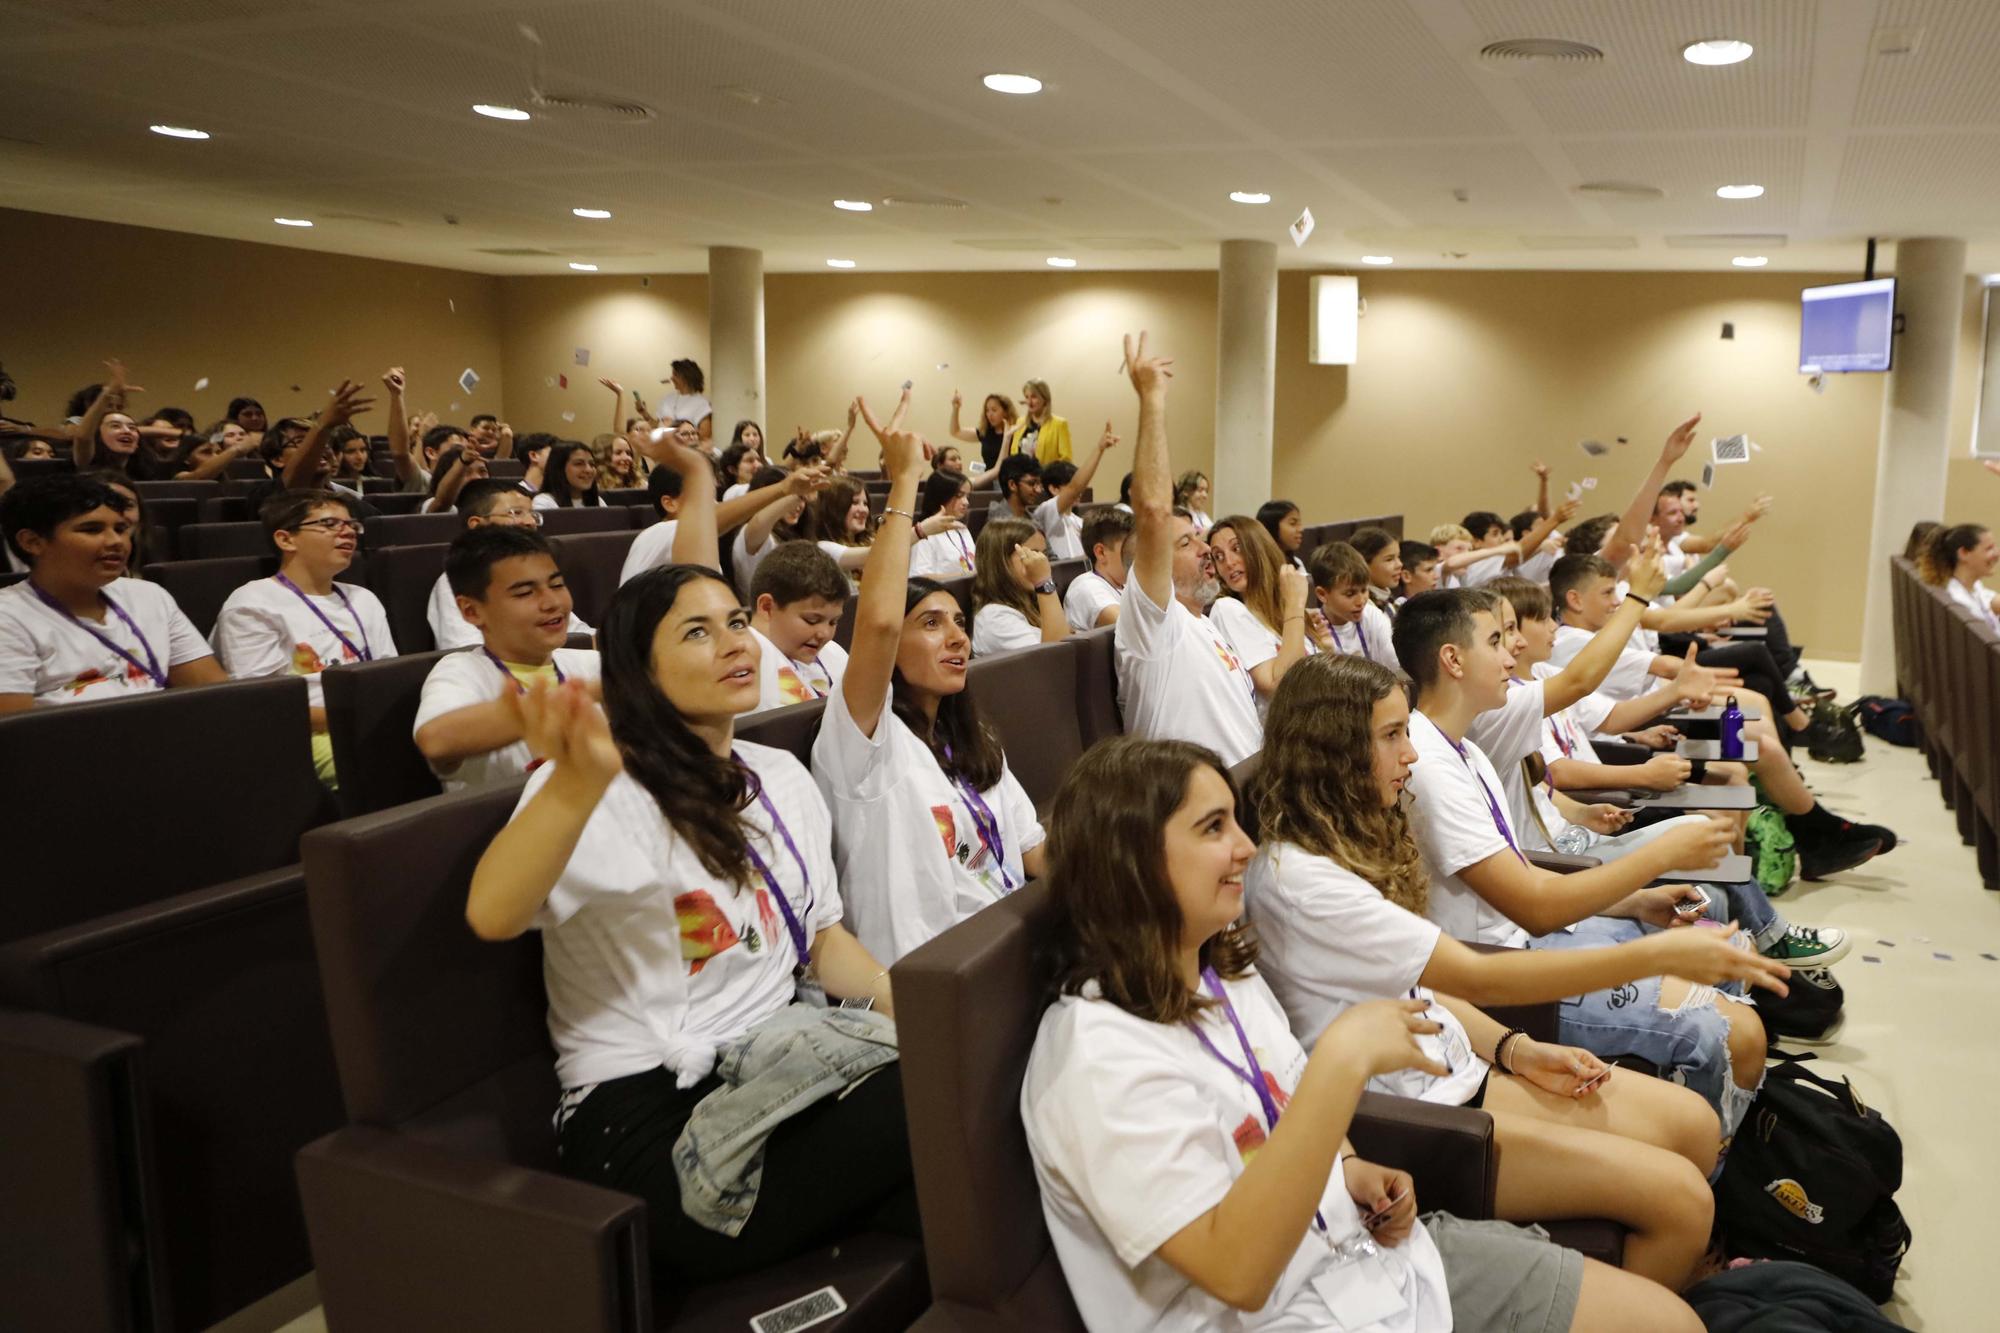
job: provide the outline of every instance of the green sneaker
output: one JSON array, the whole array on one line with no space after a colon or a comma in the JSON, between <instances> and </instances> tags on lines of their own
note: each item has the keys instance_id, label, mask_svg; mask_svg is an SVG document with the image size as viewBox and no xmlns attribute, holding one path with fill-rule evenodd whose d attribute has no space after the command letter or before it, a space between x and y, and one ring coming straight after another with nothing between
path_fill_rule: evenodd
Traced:
<instances>
[{"instance_id":1,"label":"green sneaker","mask_svg":"<svg viewBox=\"0 0 2000 1333\"><path fill-rule=\"evenodd\" d=\"M1762 952L1766 956L1795 968L1820 968L1830 966L1846 956L1850 948L1850 942L1844 931L1837 928L1791 925L1784 936Z\"/></svg>"}]
</instances>

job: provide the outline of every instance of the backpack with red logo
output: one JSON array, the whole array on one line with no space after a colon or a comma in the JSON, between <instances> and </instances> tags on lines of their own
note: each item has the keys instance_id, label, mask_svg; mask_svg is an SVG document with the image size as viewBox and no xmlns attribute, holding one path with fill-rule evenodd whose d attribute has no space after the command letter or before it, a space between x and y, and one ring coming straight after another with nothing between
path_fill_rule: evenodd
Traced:
<instances>
[{"instance_id":1,"label":"backpack with red logo","mask_svg":"<svg viewBox=\"0 0 2000 1333\"><path fill-rule=\"evenodd\" d=\"M1730 1145L1725 1168L1717 1185L1717 1223L1730 1256L1802 1260L1847 1281L1879 1303L1890 1300L1897 1271L1913 1236L1892 1196L1902 1180L1903 1152L1899 1136L1879 1112L1865 1105L1848 1079L1837 1081L1810 1073L1800 1063L1812 1056L1785 1056L1775 1050L1763 1087Z\"/></svg>"}]
</instances>

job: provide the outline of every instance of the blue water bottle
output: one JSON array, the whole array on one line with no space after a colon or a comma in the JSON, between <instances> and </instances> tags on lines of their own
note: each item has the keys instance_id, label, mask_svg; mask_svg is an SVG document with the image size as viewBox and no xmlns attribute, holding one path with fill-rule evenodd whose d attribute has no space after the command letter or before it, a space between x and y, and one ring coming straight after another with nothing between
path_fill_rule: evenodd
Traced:
<instances>
[{"instance_id":1,"label":"blue water bottle","mask_svg":"<svg viewBox=\"0 0 2000 1333\"><path fill-rule=\"evenodd\" d=\"M1734 695L1728 698L1720 719L1720 757L1725 760L1740 760L1744 753L1742 734L1744 716Z\"/></svg>"}]
</instances>

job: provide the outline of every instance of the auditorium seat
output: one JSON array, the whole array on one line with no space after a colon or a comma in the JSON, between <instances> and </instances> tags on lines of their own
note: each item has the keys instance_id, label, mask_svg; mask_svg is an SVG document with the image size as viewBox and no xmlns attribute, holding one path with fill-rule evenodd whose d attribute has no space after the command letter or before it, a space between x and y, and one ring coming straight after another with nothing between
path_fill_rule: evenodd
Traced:
<instances>
[{"instance_id":1,"label":"auditorium seat","mask_svg":"<svg viewBox=\"0 0 2000 1333\"><path fill-rule=\"evenodd\" d=\"M341 784L337 796L343 817L352 817L439 794L440 785L411 736L425 680L444 652L417 652L379 661L328 667L322 674L327 727Z\"/></svg>"},{"instance_id":2,"label":"auditorium seat","mask_svg":"<svg viewBox=\"0 0 2000 1333\"><path fill-rule=\"evenodd\" d=\"M560 509L544 511L542 529L545 535L552 537L573 534L615 531L623 532L632 530L631 514L628 508L607 505L594 507Z\"/></svg>"},{"instance_id":3,"label":"auditorium seat","mask_svg":"<svg viewBox=\"0 0 2000 1333\"><path fill-rule=\"evenodd\" d=\"M612 597L617 590L624 561L637 534L633 529L552 537L550 542L572 596L575 614L592 626L599 626Z\"/></svg>"},{"instance_id":4,"label":"auditorium seat","mask_svg":"<svg viewBox=\"0 0 2000 1333\"><path fill-rule=\"evenodd\" d=\"M651 508L651 496L646 486L632 488L600 489L599 496L612 506Z\"/></svg>"},{"instance_id":5,"label":"auditorium seat","mask_svg":"<svg viewBox=\"0 0 2000 1333\"><path fill-rule=\"evenodd\" d=\"M367 502L385 516L418 513L428 496L417 492L392 490L388 491L374 491L367 494Z\"/></svg>"},{"instance_id":6,"label":"auditorium seat","mask_svg":"<svg viewBox=\"0 0 2000 1333\"><path fill-rule=\"evenodd\" d=\"M254 556L275 553L275 548L259 522L248 521L198 522L184 526L177 535L176 550L188 559L202 559L232 556Z\"/></svg>"},{"instance_id":7,"label":"auditorium seat","mask_svg":"<svg viewBox=\"0 0 2000 1333\"><path fill-rule=\"evenodd\" d=\"M223 604L236 589L256 579L269 577L277 572L279 561L274 551L267 554L166 561L145 565L143 578L166 589L201 634L206 638L210 635Z\"/></svg>"},{"instance_id":8,"label":"auditorium seat","mask_svg":"<svg viewBox=\"0 0 2000 1333\"><path fill-rule=\"evenodd\" d=\"M1116 625L1071 634L1067 641L1075 646L1077 654L1076 706L1083 742L1086 747L1105 737L1122 733L1122 716L1118 705L1114 639Z\"/></svg>"},{"instance_id":9,"label":"auditorium seat","mask_svg":"<svg viewBox=\"0 0 2000 1333\"><path fill-rule=\"evenodd\" d=\"M1038 811L1046 815L1066 773L1085 748L1076 698L1077 647L1068 640L974 658L968 669L966 685L981 714L1001 742L1010 769Z\"/></svg>"},{"instance_id":10,"label":"auditorium seat","mask_svg":"<svg viewBox=\"0 0 2000 1333\"><path fill-rule=\"evenodd\" d=\"M551 1115L559 1091L547 1031L539 935L491 944L472 935L464 916L471 873L481 853L515 808L519 783L487 791L435 798L320 829L305 840L304 858L333 1046L349 1125L301 1151L298 1172L324 1314L330 1327L397 1333L471 1327L495 1333L563 1328L618 1330L745 1328L751 1316L831 1284L840 1292L849 1313L815 1328L865 1330L905 1328L927 1304L920 1248L910 1242L875 1234L856 1235L758 1274L694 1289L655 1291L647 1280L646 1207L639 1199L558 1175Z\"/></svg>"},{"instance_id":11,"label":"auditorium seat","mask_svg":"<svg viewBox=\"0 0 2000 1333\"><path fill-rule=\"evenodd\" d=\"M734 730L735 739L789 751L810 769L812 745L826 707L826 700L820 699L768 710L740 718Z\"/></svg>"},{"instance_id":12,"label":"auditorium seat","mask_svg":"<svg viewBox=\"0 0 2000 1333\"><path fill-rule=\"evenodd\" d=\"M1079 576L1089 568L1089 562L1082 557L1055 559L1051 561L1051 577L1056 585L1058 598L1066 596L1070 584Z\"/></svg>"},{"instance_id":13,"label":"auditorium seat","mask_svg":"<svg viewBox=\"0 0 2000 1333\"><path fill-rule=\"evenodd\" d=\"M198 502L221 493L219 482L209 479L197 480L171 479L150 481L134 481L131 485L143 504L155 498L177 497L194 499ZM21 464L16 463L17 470Z\"/></svg>"},{"instance_id":14,"label":"auditorium seat","mask_svg":"<svg viewBox=\"0 0 2000 1333\"><path fill-rule=\"evenodd\" d=\"M164 497L141 499L141 511L144 523L150 529L164 534L164 541L158 545L152 544L156 539L149 536L148 554L157 559L172 559L177 551L179 529L198 521L200 502L192 498L168 496Z\"/></svg>"},{"instance_id":15,"label":"auditorium seat","mask_svg":"<svg viewBox=\"0 0 2000 1333\"><path fill-rule=\"evenodd\" d=\"M363 550L371 551L393 546L449 543L463 528L462 518L452 513L414 513L410 514L388 514L366 522L362 543Z\"/></svg>"},{"instance_id":16,"label":"auditorium seat","mask_svg":"<svg viewBox=\"0 0 2000 1333\"><path fill-rule=\"evenodd\" d=\"M217 493L200 499L198 521L204 523L255 522L257 515L245 497L238 495L225 495Z\"/></svg>"},{"instance_id":17,"label":"auditorium seat","mask_svg":"<svg viewBox=\"0 0 2000 1333\"><path fill-rule=\"evenodd\" d=\"M368 555L367 584L381 602L399 653L425 652L436 646L427 615L432 590L444 567L447 545L442 543L386 547Z\"/></svg>"}]
</instances>

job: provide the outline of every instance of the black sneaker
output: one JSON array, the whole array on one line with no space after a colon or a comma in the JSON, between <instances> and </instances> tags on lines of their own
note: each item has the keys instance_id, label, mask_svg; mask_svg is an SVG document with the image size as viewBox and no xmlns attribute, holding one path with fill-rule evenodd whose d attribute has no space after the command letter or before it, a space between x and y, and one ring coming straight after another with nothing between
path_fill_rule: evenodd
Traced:
<instances>
[{"instance_id":1,"label":"black sneaker","mask_svg":"<svg viewBox=\"0 0 2000 1333\"><path fill-rule=\"evenodd\" d=\"M1843 821L1844 826L1855 830L1862 835L1875 837L1881 843L1876 854L1880 855L1888 853L1898 845L1898 839L1894 831L1884 826L1868 824L1853 824Z\"/></svg>"},{"instance_id":2,"label":"black sneaker","mask_svg":"<svg viewBox=\"0 0 2000 1333\"><path fill-rule=\"evenodd\" d=\"M1830 700L1838 696L1836 691L1819 686L1808 673L1801 668L1787 681L1788 688L1793 697L1808 701L1823 699Z\"/></svg>"},{"instance_id":3,"label":"black sneaker","mask_svg":"<svg viewBox=\"0 0 2000 1333\"><path fill-rule=\"evenodd\" d=\"M1799 874L1805 880L1816 881L1863 864L1877 854L1881 846L1878 838L1851 825L1839 832L1793 830L1799 859Z\"/></svg>"}]
</instances>

